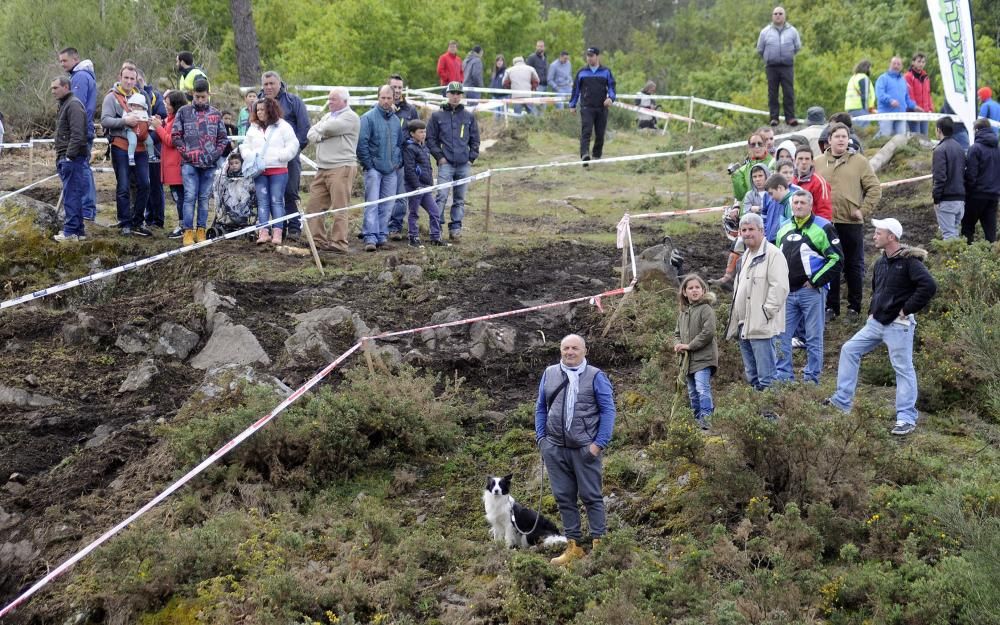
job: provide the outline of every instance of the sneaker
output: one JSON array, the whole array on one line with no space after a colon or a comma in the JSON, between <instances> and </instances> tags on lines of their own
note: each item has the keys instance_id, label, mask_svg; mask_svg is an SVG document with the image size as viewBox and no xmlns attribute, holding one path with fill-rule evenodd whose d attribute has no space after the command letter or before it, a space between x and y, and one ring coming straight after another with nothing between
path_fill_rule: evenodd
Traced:
<instances>
[{"instance_id":1,"label":"sneaker","mask_svg":"<svg viewBox=\"0 0 1000 625\"><path fill-rule=\"evenodd\" d=\"M135 160L133 159L129 159L128 163L130 167L134 167L136 164Z\"/></svg>"},{"instance_id":2,"label":"sneaker","mask_svg":"<svg viewBox=\"0 0 1000 625\"><path fill-rule=\"evenodd\" d=\"M897 436L905 436L910 434L914 432L916 428L916 424L897 421L894 427L891 431L891 434Z\"/></svg>"},{"instance_id":3,"label":"sneaker","mask_svg":"<svg viewBox=\"0 0 1000 625\"><path fill-rule=\"evenodd\" d=\"M398 231L394 231L389 233L389 239L393 241L400 241L404 238L403 237L402 233Z\"/></svg>"},{"instance_id":4,"label":"sneaker","mask_svg":"<svg viewBox=\"0 0 1000 625\"><path fill-rule=\"evenodd\" d=\"M53 236L53 240L60 243L73 242L81 240L80 236L73 234L67 235L61 232ZM81 238L85 240L85 237Z\"/></svg>"},{"instance_id":5,"label":"sneaker","mask_svg":"<svg viewBox=\"0 0 1000 625\"><path fill-rule=\"evenodd\" d=\"M457 241L460 241L462 237L462 233L461 230L449 230L449 239Z\"/></svg>"},{"instance_id":6,"label":"sneaker","mask_svg":"<svg viewBox=\"0 0 1000 625\"><path fill-rule=\"evenodd\" d=\"M130 236L132 235L132 231L130 227L126 226L120 229L120 234L123 236Z\"/></svg>"},{"instance_id":7,"label":"sneaker","mask_svg":"<svg viewBox=\"0 0 1000 625\"><path fill-rule=\"evenodd\" d=\"M408 244L408 246L412 248L424 248L424 246L418 238L410 238Z\"/></svg>"},{"instance_id":8,"label":"sneaker","mask_svg":"<svg viewBox=\"0 0 1000 625\"><path fill-rule=\"evenodd\" d=\"M804 341L794 336L791 342L793 349L805 349L806 345Z\"/></svg>"},{"instance_id":9,"label":"sneaker","mask_svg":"<svg viewBox=\"0 0 1000 625\"><path fill-rule=\"evenodd\" d=\"M168 239L178 239L182 238L184 230L182 226L178 226L168 234Z\"/></svg>"},{"instance_id":10,"label":"sneaker","mask_svg":"<svg viewBox=\"0 0 1000 625\"><path fill-rule=\"evenodd\" d=\"M584 161L583 166L585 168L589 167L589 163L588 163L591 159L590 155L583 155L581 158L582 161Z\"/></svg>"},{"instance_id":11,"label":"sneaker","mask_svg":"<svg viewBox=\"0 0 1000 625\"><path fill-rule=\"evenodd\" d=\"M825 312L825 323L829 323L836 319L839 315L833 309L827 308Z\"/></svg>"},{"instance_id":12,"label":"sneaker","mask_svg":"<svg viewBox=\"0 0 1000 625\"><path fill-rule=\"evenodd\" d=\"M770 122L770 126L773 127L777 127L779 124L779 120L777 119L771 119Z\"/></svg>"},{"instance_id":13,"label":"sneaker","mask_svg":"<svg viewBox=\"0 0 1000 625\"><path fill-rule=\"evenodd\" d=\"M378 249L377 248L376 244L372 243L367 243L364 247L364 251L367 252L374 252Z\"/></svg>"},{"instance_id":14,"label":"sneaker","mask_svg":"<svg viewBox=\"0 0 1000 625\"><path fill-rule=\"evenodd\" d=\"M152 236L152 232L144 227L140 226L132 230L132 234L143 237L148 237Z\"/></svg>"},{"instance_id":15,"label":"sneaker","mask_svg":"<svg viewBox=\"0 0 1000 625\"><path fill-rule=\"evenodd\" d=\"M701 431L709 431L709 426L707 422L703 416L700 416L695 418L696 423Z\"/></svg>"},{"instance_id":16,"label":"sneaker","mask_svg":"<svg viewBox=\"0 0 1000 625\"><path fill-rule=\"evenodd\" d=\"M860 312L852 309L848 309L845 317L844 322L848 324L856 324L860 321L861 317Z\"/></svg>"},{"instance_id":17,"label":"sneaker","mask_svg":"<svg viewBox=\"0 0 1000 625\"><path fill-rule=\"evenodd\" d=\"M451 245L439 239L433 239L428 243L432 246L439 247L448 247Z\"/></svg>"}]
</instances>

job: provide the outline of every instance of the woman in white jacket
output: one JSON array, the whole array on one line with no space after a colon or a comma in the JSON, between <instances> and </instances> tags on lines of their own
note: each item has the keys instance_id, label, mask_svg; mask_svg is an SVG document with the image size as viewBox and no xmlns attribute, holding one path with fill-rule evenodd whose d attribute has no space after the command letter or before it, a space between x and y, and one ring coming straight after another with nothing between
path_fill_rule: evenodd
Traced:
<instances>
[{"instance_id":1,"label":"woman in white jacket","mask_svg":"<svg viewBox=\"0 0 1000 625\"><path fill-rule=\"evenodd\" d=\"M258 209L258 223L264 223L272 219L285 216L284 197L288 179L287 163L299 153L299 142L292 127L282 119L283 115L279 104L272 98L265 98L256 103L255 112L240 150L244 160L252 160L255 154L261 154L265 164L264 172L254 180ZM273 226L271 235L265 227L259 230L257 244L270 242L278 246L282 243L283 222Z\"/></svg>"}]
</instances>

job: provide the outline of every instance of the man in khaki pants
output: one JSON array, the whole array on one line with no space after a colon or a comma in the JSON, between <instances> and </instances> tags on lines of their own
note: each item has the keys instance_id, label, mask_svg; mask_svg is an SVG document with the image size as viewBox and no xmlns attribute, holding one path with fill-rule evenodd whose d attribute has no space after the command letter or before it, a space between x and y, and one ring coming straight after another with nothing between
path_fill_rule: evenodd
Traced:
<instances>
[{"instance_id":1,"label":"man in khaki pants","mask_svg":"<svg viewBox=\"0 0 1000 625\"><path fill-rule=\"evenodd\" d=\"M306 213L311 214L348 206L357 168L356 150L360 129L360 117L348 106L349 92L345 87L334 87L328 95L329 112L308 130L308 140L317 146L316 159L318 171L310 187L310 195ZM317 249L345 254L349 252L348 235L348 219L346 211L334 214L332 234L322 218L314 218L309 223Z\"/></svg>"}]
</instances>

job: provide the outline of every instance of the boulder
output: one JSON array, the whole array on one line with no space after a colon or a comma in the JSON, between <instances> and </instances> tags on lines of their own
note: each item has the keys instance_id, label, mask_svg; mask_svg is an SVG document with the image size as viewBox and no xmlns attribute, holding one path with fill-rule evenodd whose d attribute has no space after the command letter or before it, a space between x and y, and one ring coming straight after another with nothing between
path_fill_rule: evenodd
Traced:
<instances>
[{"instance_id":1,"label":"boulder","mask_svg":"<svg viewBox=\"0 0 1000 625\"><path fill-rule=\"evenodd\" d=\"M130 371L126 378L120 386L118 390L119 393L135 392L149 387L154 377L159 374L159 369L154 359L146 359L140 363L137 367Z\"/></svg>"},{"instance_id":2,"label":"boulder","mask_svg":"<svg viewBox=\"0 0 1000 625\"><path fill-rule=\"evenodd\" d=\"M11 405L21 408L43 408L57 405L59 402L54 399L22 389L0 385L0 405Z\"/></svg>"},{"instance_id":3,"label":"boulder","mask_svg":"<svg viewBox=\"0 0 1000 625\"><path fill-rule=\"evenodd\" d=\"M151 335L143 329L132 326L124 326L121 331L115 343L116 347L129 354L142 353L149 353L150 347Z\"/></svg>"},{"instance_id":4,"label":"boulder","mask_svg":"<svg viewBox=\"0 0 1000 625\"><path fill-rule=\"evenodd\" d=\"M292 393L292 389L273 376L257 372L252 365L239 365L227 364L207 371L201 384L194 393L204 399L214 399L235 391L244 385L264 385L270 387L281 396L286 397Z\"/></svg>"},{"instance_id":5,"label":"boulder","mask_svg":"<svg viewBox=\"0 0 1000 625\"><path fill-rule=\"evenodd\" d=\"M24 194L19 194L5 199L0 207L0 232L7 234L19 223L27 221L39 229L47 231L54 231L60 228L62 224L60 215L55 206L32 198Z\"/></svg>"},{"instance_id":6,"label":"boulder","mask_svg":"<svg viewBox=\"0 0 1000 625\"><path fill-rule=\"evenodd\" d=\"M423 281L423 268L417 265L404 264L397 266L395 270L399 277L399 283L401 287L407 288L415 286Z\"/></svg>"},{"instance_id":7,"label":"boulder","mask_svg":"<svg viewBox=\"0 0 1000 625\"><path fill-rule=\"evenodd\" d=\"M184 361L197 344L199 340L199 335L183 326L172 322L164 322L159 329L159 336L153 351L154 355L172 357Z\"/></svg>"},{"instance_id":8,"label":"boulder","mask_svg":"<svg viewBox=\"0 0 1000 625\"><path fill-rule=\"evenodd\" d=\"M0 545L0 566L9 567L17 562L24 563L28 563L35 559L39 554L39 550L29 541L25 539L17 542L6 542Z\"/></svg>"},{"instance_id":9,"label":"boulder","mask_svg":"<svg viewBox=\"0 0 1000 625\"><path fill-rule=\"evenodd\" d=\"M337 332L343 324L351 324L355 340L370 334L371 330L357 314L342 306L330 308L320 308L304 313L291 315L296 321L295 331L284 343L287 354L291 361L301 361L310 359L310 353L315 353L321 358L327 361L332 360L338 356L326 341L327 337Z\"/></svg>"},{"instance_id":10,"label":"boulder","mask_svg":"<svg viewBox=\"0 0 1000 625\"><path fill-rule=\"evenodd\" d=\"M86 442L84 446L87 448L95 448L105 443L111 436L114 432L113 428L105 423L97 427Z\"/></svg>"},{"instance_id":11,"label":"boulder","mask_svg":"<svg viewBox=\"0 0 1000 625\"><path fill-rule=\"evenodd\" d=\"M208 330L211 331L215 328L213 324L216 312L221 308L226 309L235 308L236 302L234 298L220 295L216 292L214 283L210 281L203 283L197 283L194 288L194 302L201 305L206 309L206 321Z\"/></svg>"},{"instance_id":12,"label":"boulder","mask_svg":"<svg viewBox=\"0 0 1000 625\"><path fill-rule=\"evenodd\" d=\"M508 354L514 353L516 346L517 331L513 327L482 321L472 323L470 331L470 342L469 353L473 358L482 360L488 352L495 350Z\"/></svg>"},{"instance_id":13,"label":"boulder","mask_svg":"<svg viewBox=\"0 0 1000 625\"><path fill-rule=\"evenodd\" d=\"M641 251L636 258L636 268L639 284L644 287L657 289L667 286L676 286L678 279L677 268L671 263L674 247L669 240Z\"/></svg>"},{"instance_id":14,"label":"boulder","mask_svg":"<svg viewBox=\"0 0 1000 625\"><path fill-rule=\"evenodd\" d=\"M205 346L189 363L194 368L206 370L229 364L244 365L256 363L270 365L271 361L252 332L245 325L233 325L228 323L223 325L215 324L212 334Z\"/></svg>"},{"instance_id":15,"label":"boulder","mask_svg":"<svg viewBox=\"0 0 1000 625\"><path fill-rule=\"evenodd\" d=\"M100 320L85 312L78 312L75 320L70 321L63 325L62 332L63 339L66 344L70 345L90 343L95 344L99 342L102 337L110 334L111 328L108 324Z\"/></svg>"},{"instance_id":16,"label":"boulder","mask_svg":"<svg viewBox=\"0 0 1000 625\"><path fill-rule=\"evenodd\" d=\"M23 517L19 514L15 512L8 513L0 506L0 531L4 531L12 528L19 524Z\"/></svg>"}]
</instances>

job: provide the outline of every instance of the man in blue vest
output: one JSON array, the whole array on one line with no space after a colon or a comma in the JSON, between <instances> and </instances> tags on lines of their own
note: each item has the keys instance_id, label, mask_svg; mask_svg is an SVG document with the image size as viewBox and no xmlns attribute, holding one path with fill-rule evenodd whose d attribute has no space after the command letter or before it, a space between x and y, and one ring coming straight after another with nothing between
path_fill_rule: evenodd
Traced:
<instances>
[{"instance_id":1,"label":"man in blue vest","mask_svg":"<svg viewBox=\"0 0 1000 625\"><path fill-rule=\"evenodd\" d=\"M595 549L606 530L602 485L602 452L610 443L616 415L612 386L606 374L586 361L586 344L582 337L571 334L562 339L560 346L561 362L545 369L540 383L535 418L536 439L549 474L553 492L559 509L568 543L564 553L551 561L557 565L565 565L586 555L578 543L582 537L578 499L583 501L587 511L588 522Z\"/></svg>"}]
</instances>

